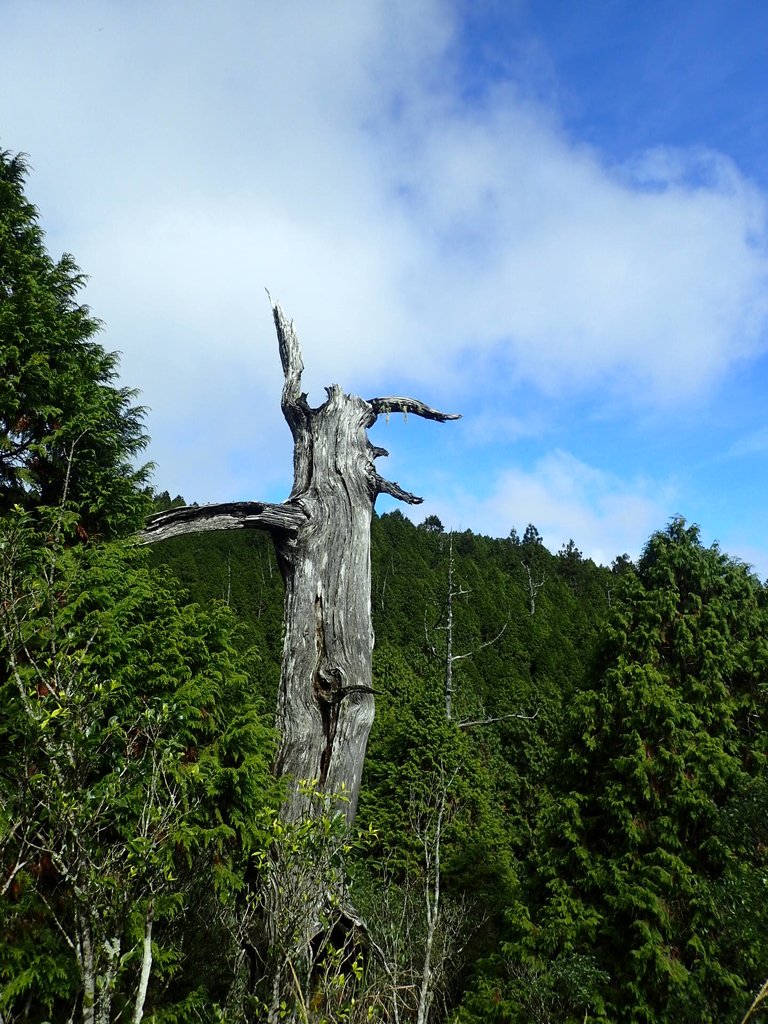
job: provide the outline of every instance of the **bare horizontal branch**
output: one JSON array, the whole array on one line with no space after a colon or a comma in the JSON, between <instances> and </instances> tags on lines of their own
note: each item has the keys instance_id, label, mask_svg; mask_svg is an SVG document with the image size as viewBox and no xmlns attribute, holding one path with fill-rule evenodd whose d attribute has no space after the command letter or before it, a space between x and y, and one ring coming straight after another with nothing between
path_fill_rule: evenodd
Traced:
<instances>
[{"instance_id":1,"label":"bare horizontal branch","mask_svg":"<svg viewBox=\"0 0 768 1024\"><path fill-rule=\"evenodd\" d=\"M424 498L415 495L402 489L397 483L388 481L378 474L374 474L374 481L376 489L376 494L387 494L396 499L412 505L421 504Z\"/></svg>"},{"instance_id":2,"label":"bare horizontal branch","mask_svg":"<svg viewBox=\"0 0 768 1024\"><path fill-rule=\"evenodd\" d=\"M489 717L483 719L469 720L457 723L459 728L462 729L480 725L485 725L513 718L520 720L529 721L535 720L538 714L538 710L532 715L527 715L523 713L510 713L499 716Z\"/></svg>"},{"instance_id":3,"label":"bare horizontal branch","mask_svg":"<svg viewBox=\"0 0 768 1024\"><path fill-rule=\"evenodd\" d=\"M409 397L391 396L387 397L368 399L368 403L372 408L376 416L395 412L410 413L424 418L442 422L461 418L460 414L444 413L430 407L418 400Z\"/></svg>"},{"instance_id":4,"label":"bare horizontal branch","mask_svg":"<svg viewBox=\"0 0 768 1024\"><path fill-rule=\"evenodd\" d=\"M139 540L146 545L177 536L203 532L245 528L277 531L293 534L306 522L307 514L295 503L272 504L257 502L231 502L198 506L184 506L156 514L149 519L146 528L139 535Z\"/></svg>"}]
</instances>

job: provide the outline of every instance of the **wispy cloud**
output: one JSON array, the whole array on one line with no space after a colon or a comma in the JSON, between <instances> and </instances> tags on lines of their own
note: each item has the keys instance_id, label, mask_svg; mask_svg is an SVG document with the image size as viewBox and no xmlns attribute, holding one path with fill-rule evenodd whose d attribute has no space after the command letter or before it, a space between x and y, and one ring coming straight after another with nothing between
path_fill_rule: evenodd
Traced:
<instances>
[{"instance_id":1,"label":"wispy cloud","mask_svg":"<svg viewBox=\"0 0 768 1024\"><path fill-rule=\"evenodd\" d=\"M749 434L741 438L733 444L729 450L728 455L734 457L740 457L768 453L768 426L755 432Z\"/></svg>"},{"instance_id":2,"label":"wispy cloud","mask_svg":"<svg viewBox=\"0 0 768 1024\"><path fill-rule=\"evenodd\" d=\"M639 479L628 481L583 462L568 452L559 450L542 457L531 469L510 468L494 477L483 497L458 492L450 503L433 503L444 524L455 527L471 522L479 531L495 536L507 536L513 526L522 534L529 521L536 526L549 550L555 551L573 538L584 554L603 564L609 564L619 554L626 552L635 558L651 532L662 526L674 511L675 489L671 483Z\"/></svg>"}]
</instances>

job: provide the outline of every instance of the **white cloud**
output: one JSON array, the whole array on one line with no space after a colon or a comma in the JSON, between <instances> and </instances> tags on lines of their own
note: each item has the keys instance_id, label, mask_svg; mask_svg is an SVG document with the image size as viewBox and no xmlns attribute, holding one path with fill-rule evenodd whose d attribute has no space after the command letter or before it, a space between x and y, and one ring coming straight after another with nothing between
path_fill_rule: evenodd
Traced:
<instances>
[{"instance_id":1,"label":"white cloud","mask_svg":"<svg viewBox=\"0 0 768 1024\"><path fill-rule=\"evenodd\" d=\"M665 401L705 390L728 366L763 345L766 307L765 206L761 196L720 156L695 153L689 161L707 173L707 184L681 182L679 165L689 162L688 154L678 153L675 169L662 179L658 166L654 189L604 168L596 153L575 146L552 125L515 106L513 98L504 93L508 105L440 125L424 148L425 166L417 162L412 176L423 181L424 218L442 243L441 289L449 298L451 315L466 337L485 345L505 338L507 354L516 370L545 388L616 383L632 397Z\"/></svg>"},{"instance_id":2,"label":"white cloud","mask_svg":"<svg viewBox=\"0 0 768 1024\"><path fill-rule=\"evenodd\" d=\"M553 112L528 103L507 82L472 104L463 99L455 56L456 8L445 0L346 2L177 3L9 0L0 14L0 114L5 148L28 150L35 171L29 184L54 250L69 249L92 278L88 300L108 325L105 344L123 350L124 376L155 410L150 425L162 480L173 465L178 437L201 438L207 428L258 438L252 471L257 480L270 476L274 437L283 438L278 404L278 364L263 287L268 286L295 319L305 347L309 396L319 403L326 382L379 393L407 379L415 386L450 387L455 405L503 380L531 383L556 397L568 389L655 406L703 392L730 366L763 346L767 295L763 197L721 155L658 150L619 170L567 136ZM217 498L239 482L217 436L210 455L176 459L180 490ZM481 354L468 375L462 365L467 351Z\"/></svg>"},{"instance_id":3,"label":"white cloud","mask_svg":"<svg viewBox=\"0 0 768 1024\"><path fill-rule=\"evenodd\" d=\"M474 530L494 536L507 536L513 526L522 534L529 521L536 526L548 548L554 552L572 538L584 554L603 564L610 564L615 557L626 552L635 559L653 530L661 528L674 512L672 505L674 490L671 485L647 480L623 480L612 474L583 462L568 452L557 450L544 456L529 470L512 468L497 474L484 498L458 492L452 501L429 503L429 513L434 509L448 528L472 522Z\"/></svg>"}]
</instances>

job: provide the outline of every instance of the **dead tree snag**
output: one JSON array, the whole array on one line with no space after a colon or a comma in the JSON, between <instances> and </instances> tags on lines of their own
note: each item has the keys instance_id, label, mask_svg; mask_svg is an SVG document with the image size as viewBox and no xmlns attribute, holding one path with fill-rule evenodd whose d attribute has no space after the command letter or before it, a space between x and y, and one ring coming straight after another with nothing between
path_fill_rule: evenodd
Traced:
<instances>
[{"instance_id":1,"label":"dead tree snag","mask_svg":"<svg viewBox=\"0 0 768 1024\"><path fill-rule=\"evenodd\" d=\"M375 498L382 492L413 505L423 500L382 478L376 470L373 461L388 452L371 444L366 433L381 413L403 412L442 422L460 417L437 411L410 397L364 398L346 394L336 385L327 388L327 400L318 408L311 408L301 390L302 356L292 322L287 321L279 305L272 306L284 376L281 406L294 440L294 485L285 503L240 502L172 509L152 517L142 537L148 543L187 533L238 528L267 530L272 536L285 585L283 655L277 712L280 740L275 770L296 780L318 779L321 790L328 794L346 793L343 809L350 823L355 816L366 746L374 714L371 663L373 643L370 584L370 527ZM286 808L286 816L293 820L303 813L306 802L294 786Z\"/></svg>"}]
</instances>

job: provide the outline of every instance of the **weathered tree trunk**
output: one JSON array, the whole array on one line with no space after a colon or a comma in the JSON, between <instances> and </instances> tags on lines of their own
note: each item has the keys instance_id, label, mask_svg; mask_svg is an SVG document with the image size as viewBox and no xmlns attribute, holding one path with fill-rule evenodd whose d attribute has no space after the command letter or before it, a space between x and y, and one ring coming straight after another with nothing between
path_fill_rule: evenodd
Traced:
<instances>
[{"instance_id":1,"label":"weathered tree trunk","mask_svg":"<svg viewBox=\"0 0 768 1024\"><path fill-rule=\"evenodd\" d=\"M388 453L369 442L367 432L381 413L408 412L439 422L459 417L436 411L413 399L400 397L365 399L344 393L337 385L327 388L328 400L318 408L310 408L301 389L302 361L298 338L277 304L273 310L284 374L282 409L294 438L294 486L284 504L245 502L174 509L151 518L143 537L149 543L180 534L232 528L259 528L271 532L285 585L283 658L277 712L280 742L275 771L298 780L318 780L320 790L329 796L343 795L342 809L350 823L355 814L366 747L374 713L371 665L373 642L370 591L370 525L376 496L384 492L413 505L422 500L385 480L374 469L374 459ZM302 815L307 803L294 785L285 812L290 820Z\"/></svg>"}]
</instances>

